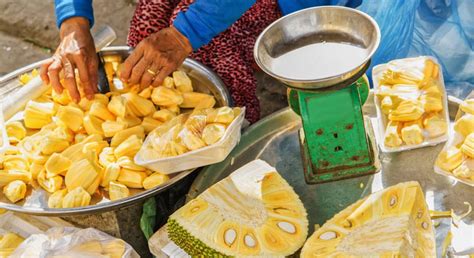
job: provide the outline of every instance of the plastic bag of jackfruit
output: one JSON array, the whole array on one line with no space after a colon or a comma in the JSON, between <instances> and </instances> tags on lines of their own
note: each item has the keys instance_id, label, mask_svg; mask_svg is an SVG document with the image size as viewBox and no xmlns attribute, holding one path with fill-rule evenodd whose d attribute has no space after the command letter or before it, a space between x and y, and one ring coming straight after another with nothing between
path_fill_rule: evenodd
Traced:
<instances>
[{"instance_id":1,"label":"plastic bag of jackfruit","mask_svg":"<svg viewBox=\"0 0 474 258\"><path fill-rule=\"evenodd\" d=\"M447 98L441 67L434 57L422 56L421 57L400 59L376 66L373 70L374 97L377 113L377 139L383 152L399 152L427 146L433 146L446 141L448 137L449 118Z\"/></svg>"},{"instance_id":2,"label":"plastic bag of jackfruit","mask_svg":"<svg viewBox=\"0 0 474 258\"><path fill-rule=\"evenodd\" d=\"M219 108L212 108L196 109L191 113L180 115L154 129L146 138L141 148L135 156L135 163L154 171L159 171L164 174L170 174L217 163L225 159L240 139L242 125L244 121L245 108L239 108L221 107Z\"/></svg>"},{"instance_id":3,"label":"plastic bag of jackfruit","mask_svg":"<svg viewBox=\"0 0 474 258\"><path fill-rule=\"evenodd\" d=\"M436 160L434 168L435 172L454 178L456 180L472 186L474 186L474 90L461 104L454 124L450 130L450 134L449 139L443 149L439 154Z\"/></svg>"},{"instance_id":4,"label":"plastic bag of jackfruit","mask_svg":"<svg viewBox=\"0 0 474 258\"><path fill-rule=\"evenodd\" d=\"M107 234L92 228L81 229L70 227L64 227L62 228L52 228L42 234L36 234L32 235L23 241L16 249L12 255L12 257L24 258L28 257L49 258L53 258L66 257L70 258L103 257L134 258L139 256L130 245L120 239L117 239Z\"/></svg>"}]
</instances>

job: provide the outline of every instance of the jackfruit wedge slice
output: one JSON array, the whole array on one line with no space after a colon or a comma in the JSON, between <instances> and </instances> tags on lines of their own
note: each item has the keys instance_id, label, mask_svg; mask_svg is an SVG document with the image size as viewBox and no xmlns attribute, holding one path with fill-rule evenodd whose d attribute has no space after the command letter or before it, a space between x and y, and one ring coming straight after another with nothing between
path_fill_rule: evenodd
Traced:
<instances>
[{"instance_id":1,"label":"jackfruit wedge slice","mask_svg":"<svg viewBox=\"0 0 474 258\"><path fill-rule=\"evenodd\" d=\"M257 160L246 165L211 187L196 198L172 214L168 222L167 228L170 239L193 257L212 257L231 256L240 257L251 256L270 257L286 256L292 254L302 246L306 238L308 230L308 222L305 209L299 198L291 187L278 173L275 169L263 161Z\"/></svg>"},{"instance_id":2,"label":"jackfruit wedge slice","mask_svg":"<svg viewBox=\"0 0 474 258\"><path fill-rule=\"evenodd\" d=\"M353 204L337 214L314 233L305 244L301 253L301 257L431 257L436 257L436 247L432 223L422 190L418 182L412 181L398 184L375 193Z\"/></svg>"}]
</instances>

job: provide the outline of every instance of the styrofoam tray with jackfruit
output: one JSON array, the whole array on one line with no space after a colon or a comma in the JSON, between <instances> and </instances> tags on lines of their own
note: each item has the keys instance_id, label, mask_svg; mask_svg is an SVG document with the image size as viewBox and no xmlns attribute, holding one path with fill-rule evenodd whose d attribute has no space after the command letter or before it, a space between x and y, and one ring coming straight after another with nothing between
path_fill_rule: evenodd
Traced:
<instances>
[{"instance_id":1,"label":"styrofoam tray with jackfruit","mask_svg":"<svg viewBox=\"0 0 474 258\"><path fill-rule=\"evenodd\" d=\"M240 139L242 125L244 121L245 112L245 108L235 108L224 107L216 109L204 111L191 114L187 117L175 118L178 120L167 122L172 124L162 126L157 128L147 136L142 147L135 157L135 163L154 171L158 171L164 174L170 174L200 167L220 162L225 159L236 145Z\"/></svg>"},{"instance_id":2,"label":"styrofoam tray with jackfruit","mask_svg":"<svg viewBox=\"0 0 474 258\"><path fill-rule=\"evenodd\" d=\"M455 122L450 131L450 135L449 139L442 150L437 157L434 168L435 172L452 178L467 185L474 186L474 92L460 105L460 109Z\"/></svg>"},{"instance_id":3,"label":"styrofoam tray with jackfruit","mask_svg":"<svg viewBox=\"0 0 474 258\"><path fill-rule=\"evenodd\" d=\"M379 145L383 152L399 152L429 146L433 146L446 141L448 137L449 118L447 97L441 67L434 57L427 56L401 59L391 61L385 64L378 65L373 68L374 99L377 113L377 125L376 132Z\"/></svg>"}]
</instances>

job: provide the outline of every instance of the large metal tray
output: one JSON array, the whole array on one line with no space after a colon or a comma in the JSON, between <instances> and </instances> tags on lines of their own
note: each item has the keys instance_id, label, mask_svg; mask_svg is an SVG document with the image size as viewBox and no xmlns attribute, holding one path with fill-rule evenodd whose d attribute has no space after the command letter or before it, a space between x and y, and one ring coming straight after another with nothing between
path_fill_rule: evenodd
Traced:
<instances>
[{"instance_id":1,"label":"large metal tray","mask_svg":"<svg viewBox=\"0 0 474 258\"><path fill-rule=\"evenodd\" d=\"M174 185L191 173L191 170L174 174L168 182L153 189L144 191L144 190L131 189L131 196L126 198L115 201L111 201L104 196L93 196L92 205L83 207L63 209L51 209L46 207L47 199L39 201L44 203L40 207L32 205L27 205L23 206L24 203L11 204L2 194L0 198L0 208L28 214L47 216L63 216L84 214L99 213L116 210L120 208L142 202L150 197L154 196ZM180 69L186 72L192 79L195 90L199 92L203 92L214 95L217 101L217 106L231 105L231 99L226 87L219 77L211 70L198 62L188 58L184 62ZM0 78L0 100L6 97L20 87L18 76L39 67L41 63L41 61L12 72ZM130 53L129 47L123 46L117 47L108 47L101 51L105 55L119 54L125 59Z\"/></svg>"},{"instance_id":2,"label":"large metal tray","mask_svg":"<svg viewBox=\"0 0 474 258\"><path fill-rule=\"evenodd\" d=\"M430 209L439 210L446 210L453 209L458 214L465 212L467 208L464 202L474 203L474 187L459 183L450 178L437 174L433 170L433 165L437 155L442 148L444 144L397 153L380 153L382 168L381 172L374 175L315 185L309 185L305 183L298 139L298 131L301 126L300 117L288 108L265 118L248 129L242 136L240 143L223 162L204 168L194 182L189 192L188 199L192 199L212 185L230 174L234 170L255 159L261 159L266 161L277 169L295 190L307 209L311 235L315 224L323 224L335 214L357 200L373 192L401 182L413 180L420 182ZM450 225L450 219L442 219L436 231L438 254L441 254L441 244L445 237ZM460 100L449 96L449 105L450 116L453 120L459 107ZM364 113L370 117L376 116L372 93L364 108ZM474 217L472 212L466 220L472 224ZM472 241L474 237L465 241Z\"/></svg>"}]
</instances>

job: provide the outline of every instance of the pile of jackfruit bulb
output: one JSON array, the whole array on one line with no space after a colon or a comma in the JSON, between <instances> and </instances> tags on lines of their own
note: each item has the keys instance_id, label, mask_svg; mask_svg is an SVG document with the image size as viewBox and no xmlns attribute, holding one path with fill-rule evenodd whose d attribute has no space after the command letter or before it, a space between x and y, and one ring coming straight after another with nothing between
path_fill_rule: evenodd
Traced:
<instances>
[{"instance_id":1,"label":"pile of jackfruit bulb","mask_svg":"<svg viewBox=\"0 0 474 258\"><path fill-rule=\"evenodd\" d=\"M451 146L449 146L439 154L436 163L437 166L445 171L450 172L455 176L459 178L470 180L474 182L474 99L466 99L460 106L461 111L465 113L455 122L454 128L455 132L455 139L454 139Z\"/></svg>"},{"instance_id":2,"label":"pile of jackfruit bulb","mask_svg":"<svg viewBox=\"0 0 474 258\"><path fill-rule=\"evenodd\" d=\"M7 233L1 233L0 236L0 257L9 257L24 240L25 239L15 233L9 232L5 232Z\"/></svg>"},{"instance_id":3,"label":"pile of jackfruit bulb","mask_svg":"<svg viewBox=\"0 0 474 258\"><path fill-rule=\"evenodd\" d=\"M140 150L146 135L157 127L198 106L210 110L216 103L213 96L193 91L192 81L184 71L175 71L171 77L167 77L161 86L154 88L150 87L139 91L137 86L129 87L117 79L121 59L115 56L106 59L105 67L112 91L106 94L96 94L93 100L82 98L79 103L74 103L65 90L61 95L51 90L42 96L27 103L22 121L11 121L5 124L11 147L0 159L0 185L6 198L14 203L24 199L31 189L41 188L50 194L47 205L51 208L70 208L90 205L92 197L108 197L112 201L130 196L130 189L151 189L169 180L168 176L158 172L151 171L134 163L134 156ZM25 85L32 75L19 77Z\"/></svg>"},{"instance_id":4,"label":"pile of jackfruit bulb","mask_svg":"<svg viewBox=\"0 0 474 258\"><path fill-rule=\"evenodd\" d=\"M376 92L383 114L388 122L385 129L384 142L385 146L390 147L398 147L404 145L418 145L429 139L433 139L446 134L448 126L445 116L445 112L443 104L443 90L440 84L439 66L430 59L426 59L424 69L419 71L415 69L409 73L407 72L394 71L390 69L384 71L379 83L380 87Z\"/></svg>"}]
</instances>

